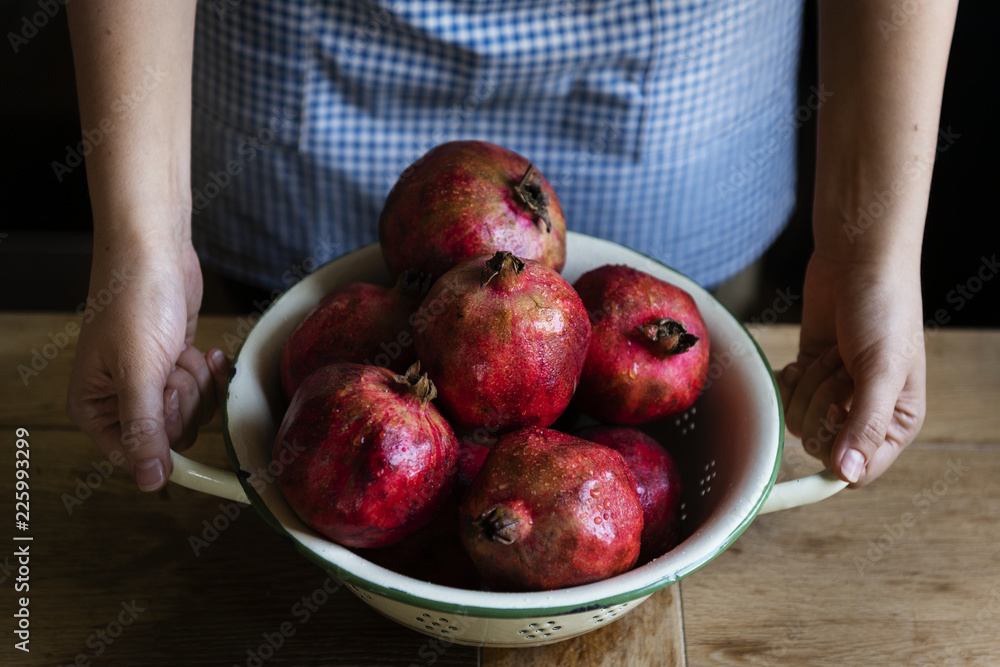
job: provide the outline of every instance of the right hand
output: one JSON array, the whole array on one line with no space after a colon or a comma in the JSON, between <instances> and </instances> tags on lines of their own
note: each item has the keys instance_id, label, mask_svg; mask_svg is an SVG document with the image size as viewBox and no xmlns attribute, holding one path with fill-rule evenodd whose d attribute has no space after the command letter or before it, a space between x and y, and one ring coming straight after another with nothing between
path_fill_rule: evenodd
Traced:
<instances>
[{"instance_id":1,"label":"right hand","mask_svg":"<svg viewBox=\"0 0 1000 667\"><path fill-rule=\"evenodd\" d=\"M877 262L847 261L815 252L809 263L804 284L800 350L797 361L785 367L777 376L789 432L801 437L806 451L820 459L854 487L862 487L880 476L918 435L926 413L926 366L919 271L919 263L885 254Z\"/></svg>"},{"instance_id":2,"label":"right hand","mask_svg":"<svg viewBox=\"0 0 1000 667\"><path fill-rule=\"evenodd\" d=\"M156 491L165 484L171 470L169 448L182 450L194 443L199 427L210 420L228 382L229 363L221 350L213 349L204 355L192 346L203 289L200 265L190 241L153 243L146 239L130 243L110 234L108 239L96 239L89 294L90 300L103 293L106 302L109 285L118 285L125 276L124 286L105 305L87 300L95 312L93 318L84 317L68 390L67 412L72 422L89 435L113 462L122 463L143 491Z\"/></svg>"}]
</instances>

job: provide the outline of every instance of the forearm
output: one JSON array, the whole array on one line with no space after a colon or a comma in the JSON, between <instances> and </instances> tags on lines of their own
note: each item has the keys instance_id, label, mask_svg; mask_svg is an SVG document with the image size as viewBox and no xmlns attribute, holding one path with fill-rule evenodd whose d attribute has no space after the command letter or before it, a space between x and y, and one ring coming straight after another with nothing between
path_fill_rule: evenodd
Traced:
<instances>
[{"instance_id":1,"label":"forearm","mask_svg":"<svg viewBox=\"0 0 1000 667\"><path fill-rule=\"evenodd\" d=\"M958 0L865 1L861 0L819 0L819 81L833 94L818 112L817 161L813 218L817 254L836 262L864 262L876 266L918 269L931 175L939 138L938 129L942 92ZM901 7L916 9L907 15Z\"/></svg>"},{"instance_id":2,"label":"forearm","mask_svg":"<svg viewBox=\"0 0 1000 667\"><path fill-rule=\"evenodd\" d=\"M114 237L153 244L169 241L183 242L190 239L190 145L191 85L195 0L85 0L67 5L75 65L82 127L93 138L86 164L97 241Z\"/></svg>"}]
</instances>

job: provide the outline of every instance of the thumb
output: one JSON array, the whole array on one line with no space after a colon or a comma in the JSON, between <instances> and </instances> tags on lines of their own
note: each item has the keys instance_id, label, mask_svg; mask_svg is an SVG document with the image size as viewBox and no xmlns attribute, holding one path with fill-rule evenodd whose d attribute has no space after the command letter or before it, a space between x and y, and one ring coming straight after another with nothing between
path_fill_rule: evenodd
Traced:
<instances>
[{"instance_id":1,"label":"thumb","mask_svg":"<svg viewBox=\"0 0 1000 667\"><path fill-rule=\"evenodd\" d=\"M165 428L164 409L164 395L165 379L158 380L153 373L141 373L123 378L118 392L122 449L130 471L141 491L154 491L163 487L170 472L169 443Z\"/></svg>"},{"instance_id":2,"label":"thumb","mask_svg":"<svg viewBox=\"0 0 1000 667\"><path fill-rule=\"evenodd\" d=\"M839 431L832 450L831 463L842 479L853 484L863 477L867 466L884 442L905 377L899 383L887 373L855 379L854 397L843 426Z\"/></svg>"}]
</instances>

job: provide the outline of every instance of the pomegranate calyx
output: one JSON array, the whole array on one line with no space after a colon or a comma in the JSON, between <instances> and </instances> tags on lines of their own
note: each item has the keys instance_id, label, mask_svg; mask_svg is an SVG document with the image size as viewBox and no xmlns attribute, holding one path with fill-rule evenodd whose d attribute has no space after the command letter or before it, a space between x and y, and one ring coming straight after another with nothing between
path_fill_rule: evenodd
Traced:
<instances>
[{"instance_id":1,"label":"pomegranate calyx","mask_svg":"<svg viewBox=\"0 0 1000 667\"><path fill-rule=\"evenodd\" d=\"M551 233L551 221L548 214L548 197L542 188L540 183L535 175L533 164L529 163L525 173L514 188L515 193L521 204L538 218L545 222L547 233Z\"/></svg>"},{"instance_id":2,"label":"pomegranate calyx","mask_svg":"<svg viewBox=\"0 0 1000 667\"><path fill-rule=\"evenodd\" d=\"M486 263L481 274L480 287L485 287L490 281L499 276L498 280L498 284L502 287L508 277L520 274L525 269L525 262L508 251L497 251Z\"/></svg>"},{"instance_id":3,"label":"pomegranate calyx","mask_svg":"<svg viewBox=\"0 0 1000 667\"><path fill-rule=\"evenodd\" d=\"M430 274L421 272L414 269L409 269L400 274L394 289L400 294L406 298L415 301L422 301L431 286L432 278Z\"/></svg>"},{"instance_id":4,"label":"pomegranate calyx","mask_svg":"<svg viewBox=\"0 0 1000 667\"><path fill-rule=\"evenodd\" d=\"M643 325L634 327L656 345L665 354L679 354L687 351L698 342L699 337L687 332L686 327L680 322L671 318L665 318L658 320L653 320Z\"/></svg>"},{"instance_id":5,"label":"pomegranate calyx","mask_svg":"<svg viewBox=\"0 0 1000 667\"><path fill-rule=\"evenodd\" d=\"M420 363L418 360L408 368L404 376L396 375L395 379L397 383L406 385L411 394L419 400L422 407L425 407L428 403L436 398L438 394L435 386L426 373L420 374Z\"/></svg>"},{"instance_id":6,"label":"pomegranate calyx","mask_svg":"<svg viewBox=\"0 0 1000 667\"><path fill-rule=\"evenodd\" d=\"M514 543L519 536L518 526L521 520L519 516L507 506L498 505L480 515L476 522L485 538L507 545Z\"/></svg>"}]
</instances>

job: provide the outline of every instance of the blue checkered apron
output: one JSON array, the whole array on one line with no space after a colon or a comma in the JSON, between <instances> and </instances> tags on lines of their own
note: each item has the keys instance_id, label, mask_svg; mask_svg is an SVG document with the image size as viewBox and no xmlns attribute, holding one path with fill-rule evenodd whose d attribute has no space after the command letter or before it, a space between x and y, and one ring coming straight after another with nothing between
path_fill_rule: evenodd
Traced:
<instances>
[{"instance_id":1,"label":"blue checkered apron","mask_svg":"<svg viewBox=\"0 0 1000 667\"><path fill-rule=\"evenodd\" d=\"M656 257L710 287L735 274L762 253L784 226L794 204L796 82L802 0L592 0L440 0L436 1L202 0L197 13L193 106L192 175L194 237L203 263L244 281L271 288L287 287L303 272L339 254L376 240L378 214L389 190L403 169L433 145L455 139L481 139L504 145L531 159L556 188L571 230L611 239Z\"/></svg>"}]
</instances>

